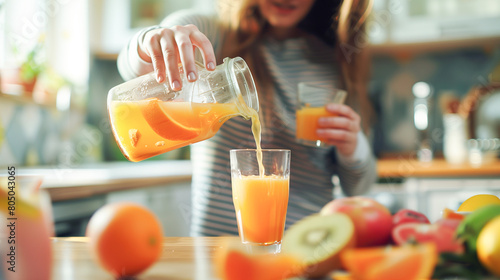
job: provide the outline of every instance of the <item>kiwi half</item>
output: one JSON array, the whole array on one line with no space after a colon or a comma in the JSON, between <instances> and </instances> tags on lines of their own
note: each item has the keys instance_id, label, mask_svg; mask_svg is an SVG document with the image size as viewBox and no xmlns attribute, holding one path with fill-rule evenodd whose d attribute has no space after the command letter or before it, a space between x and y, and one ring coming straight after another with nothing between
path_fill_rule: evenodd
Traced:
<instances>
[{"instance_id":1,"label":"kiwi half","mask_svg":"<svg viewBox=\"0 0 500 280\"><path fill-rule=\"evenodd\" d=\"M285 232L282 242L282 252L288 254L292 255L303 261L306 267L305 274L310 277L319 277L327 275L330 272L341 268L340 255L343 251L349 248L353 248L355 244L354 230L354 226L351 220L346 214L340 213L333 213L335 214L323 215L315 214L304 218L293 225Z\"/></svg>"}]
</instances>

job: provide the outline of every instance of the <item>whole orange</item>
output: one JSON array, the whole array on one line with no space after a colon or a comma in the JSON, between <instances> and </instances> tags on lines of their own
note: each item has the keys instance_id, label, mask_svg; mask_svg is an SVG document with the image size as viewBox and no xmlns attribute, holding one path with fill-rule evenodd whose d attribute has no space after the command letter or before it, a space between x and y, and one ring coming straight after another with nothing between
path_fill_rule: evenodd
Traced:
<instances>
[{"instance_id":1,"label":"whole orange","mask_svg":"<svg viewBox=\"0 0 500 280\"><path fill-rule=\"evenodd\" d=\"M130 276L134 276L142 272L156 262L160 256L162 248L162 237L163 237L161 225L155 214L145 207L140 205L128 202L119 202L105 205L96 211L91 218L86 229L86 235L89 239L89 244L93 255L101 266L116 277Z\"/></svg>"}]
</instances>

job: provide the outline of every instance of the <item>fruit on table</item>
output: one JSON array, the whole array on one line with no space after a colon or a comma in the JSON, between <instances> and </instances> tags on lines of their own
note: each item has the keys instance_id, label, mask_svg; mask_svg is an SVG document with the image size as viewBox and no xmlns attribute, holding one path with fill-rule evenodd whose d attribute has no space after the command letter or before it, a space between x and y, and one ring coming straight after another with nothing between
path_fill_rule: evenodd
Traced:
<instances>
[{"instance_id":1,"label":"fruit on table","mask_svg":"<svg viewBox=\"0 0 500 280\"><path fill-rule=\"evenodd\" d=\"M456 231L461 222L461 220L450 218L447 219L443 218L441 219L439 219L433 223L443 227L447 227L450 228L453 232L457 232Z\"/></svg>"},{"instance_id":2,"label":"fruit on table","mask_svg":"<svg viewBox=\"0 0 500 280\"><path fill-rule=\"evenodd\" d=\"M469 212L474 211L478 209L487 205L495 204L496 205L500 205L500 198L494 195L488 194L479 194L470 197L463 202L459 207L457 211L460 212Z\"/></svg>"},{"instance_id":3,"label":"fruit on table","mask_svg":"<svg viewBox=\"0 0 500 280\"><path fill-rule=\"evenodd\" d=\"M401 209L396 213L394 214L393 219L393 225L396 226L400 224L413 222L414 223L423 223L428 224L430 223L428 219L423 213L409 209Z\"/></svg>"},{"instance_id":4,"label":"fruit on table","mask_svg":"<svg viewBox=\"0 0 500 280\"><path fill-rule=\"evenodd\" d=\"M463 247L460 241L455 238L455 230L443 223L438 224L406 223L397 226L393 229L392 234L393 241L398 245L402 245L416 243L431 243L435 244L436 248L439 253L446 252L450 252L459 253L463 252Z\"/></svg>"},{"instance_id":5,"label":"fruit on table","mask_svg":"<svg viewBox=\"0 0 500 280\"><path fill-rule=\"evenodd\" d=\"M467 216L463 213L457 212L453 210L448 208L444 208L442 212L442 218L447 219L451 219L462 220Z\"/></svg>"},{"instance_id":6,"label":"fruit on table","mask_svg":"<svg viewBox=\"0 0 500 280\"><path fill-rule=\"evenodd\" d=\"M408 280L415 280L430 279L433 273L437 260L438 255L434 244L429 243L423 244L386 247L357 248L346 251L341 257L342 264L350 273L353 279L360 280L399 280L403 279Z\"/></svg>"},{"instance_id":7,"label":"fruit on table","mask_svg":"<svg viewBox=\"0 0 500 280\"><path fill-rule=\"evenodd\" d=\"M283 253L273 254L253 254L245 252L242 247L241 243L235 243L229 242L219 247L214 256L214 262L215 272L220 279L225 280L280 280L301 275L304 269L302 262L291 256Z\"/></svg>"},{"instance_id":8,"label":"fruit on table","mask_svg":"<svg viewBox=\"0 0 500 280\"><path fill-rule=\"evenodd\" d=\"M493 274L500 277L500 216L494 218L485 225L479 234L477 241L477 255L482 265L484 266Z\"/></svg>"},{"instance_id":9,"label":"fruit on table","mask_svg":"<svg viewBox=\"0 0 500 280\"><path fill-rule=\"evenodd\" d=\"M493 204L482 207L466 216L459 225L456 232L457 237L463 240L466 247L469 252L476 252L476 242L479 234L485 225L491 220L496 217L500 215L500 205Z\"/></svg>"},{"instance_id":10,"label":"fruit on table","mask_svg":"<svg viewBox=\"0 0 500 280\"><path fill-rule=\"evenodd\" d=\"M300 220L286 230L282 242L282 252L293 256L301 260L305 268L304 275L311 277L316 277L323 276L341 267L340 260L340 256L346 249L353 248L355 243L354 234L354 226L351 220L346 214L340 213L336 213L328 215L312 215Z\"/></svg>"},{"instance_id":11,"label":"fruit on table","mask_svg":"<svg viewBox=\"0 0 500 280\"><path fill-rule=\"evenodd\" d=\"M86 229L86 235L89 239L89 244L91 252L100 265L116 277L134 276L142 272L156 262L160 256L162 248L162 228L160 223L156 216L147 208L134 203L124 202L118 202L105 205L96 211L91 218Z\"/></svg>"},{"instance_id":12,"label":"fruit on table","mask_svg":"<svg viewBox=\"0 0 500 280\"><path fill-rule=\"evenodd\" d=\"M350 197L335 199L323 206L320 212L321 215L335 213L344 213L348 215L354 223L356 239L356 246L359 247L375 246L387 244L390 241L391 231L393 227L393 222L391 213L385 206L370 198L364 197L356 196L354 197Z\"/></svg>"}]
</instances>

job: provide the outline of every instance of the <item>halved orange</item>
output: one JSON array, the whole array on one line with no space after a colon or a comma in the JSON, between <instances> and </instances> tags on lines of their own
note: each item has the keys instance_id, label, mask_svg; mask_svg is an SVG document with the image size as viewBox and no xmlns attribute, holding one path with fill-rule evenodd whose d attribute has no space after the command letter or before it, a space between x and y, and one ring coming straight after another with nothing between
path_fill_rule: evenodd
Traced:
<instances>
[{"instance_id":1,"label":"halved orange","mask_svg":"<svg viewBox=\"0 0 500 280\"><path fill-rule=\"evenodd\" d=\"M343 265L351 274L353 279L362 280L378 280L382 279L387 280L399 280L404 278L406 280L415 280L430 279L432 275L437 262L438 254L434 244L426 243L425 244L398 246L359 248L349 250L340 256Z\"/></svg>"},{"instance_id":2,"label":"halved orange","mask_svg":"<svg viewBox=\"0 0 500 280\"><path fill-rule=\"evenodd\" d=\"M303 275L305 268L297 258L283 253L273 254L252 254L244 251L234 244L227 244L219 248L215 255L214 260L217 277L223 280L280 280Z\"/></svg>"},{"instance_id":3,"label":"halved orange","mask_svg":"<svg viewBox=\"0 0 500 280\"><path fill-rule=\"evenodd\" d=\"M448 208L444 208L442 212L442 218L447 219L451 219L462 220L464 219L466 215L463 214Z\"/></svg>"},{"instance_id":4,"label":"halved orange","mask_svg":"<svg viewBox=\"0 0 500 280\"><path fill-rule=\"evenodd\" d=\"M490 194L477 194L468 198L463 202L462 202L457 211L460 212L471 212L476 210L487 205L496 204L500 204L500 199L498 196Z\"/></svg>"},{"instance_id":5,"label":"halved orange","mask_svg":"<svg viewBox=\"0 0 500 280\"><path fill-rule=\"evenodd\" d=\"M200 133L199 128L187 127L174 120L164 108L166 103L156 98L153 98L145 100L146 104L141 109L144 118L155 133L164 138L169 140L176 141L188 140L197 137ZM179 117L186 117L190 110L185 110L188 108L180 108L184 105L189 105L189 102L167 102L170 103L176 103L168 109L176 109L175 114L179 114Z\"/></svg>"}]
</instances>

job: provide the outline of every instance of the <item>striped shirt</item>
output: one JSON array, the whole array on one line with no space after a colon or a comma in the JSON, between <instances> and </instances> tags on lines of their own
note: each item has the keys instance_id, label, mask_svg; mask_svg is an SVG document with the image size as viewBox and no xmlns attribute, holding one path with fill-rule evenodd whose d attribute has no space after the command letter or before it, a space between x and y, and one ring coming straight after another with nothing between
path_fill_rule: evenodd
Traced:
<instances>
[{"instance_id":1,"label":"striped shirt","mask_svg":"<svg viewBox=\"0 0 500 280\"><path fill-rule=\"evenodd\" d=\"M339 73L333 49L316 37L308 36L280 41L265 37L259 47L266 61L274 86L274 94L271 100L259 97L263 127L261 144L263 148L291 149L290 191L286 223L286 228L305 216L318 212L322 206L333 199L333 190L332 175L338 175L343 192L349 195L356 195L365 193L376 179L375 160L370 150L368 142L363 133L358 134L358 145L354 154L350 157L343 157L335 153L334 147L317 148L305 146L295 141L295 112L297 104L297 86L299 82L313 83L332 89L341 87ZM192 184L192 197L191 236L237 235L238 233L232 198L229 155L229 150L237 148L255 148L255 142L251 130L251 122L240 117L234 117L226 122L213 138L191 145L191 159L193 167ZM167 27L176 25L195 24L210 40L219 59L222 55L221 48L225 34L214 16L195 14L186 10L169 15L160 25ZM139 32L119 56L118 66L123 79L129 79L153 70L152 65L141 60L137 53L137 40L145 32Z\"/></svg>"}]
</instances>

